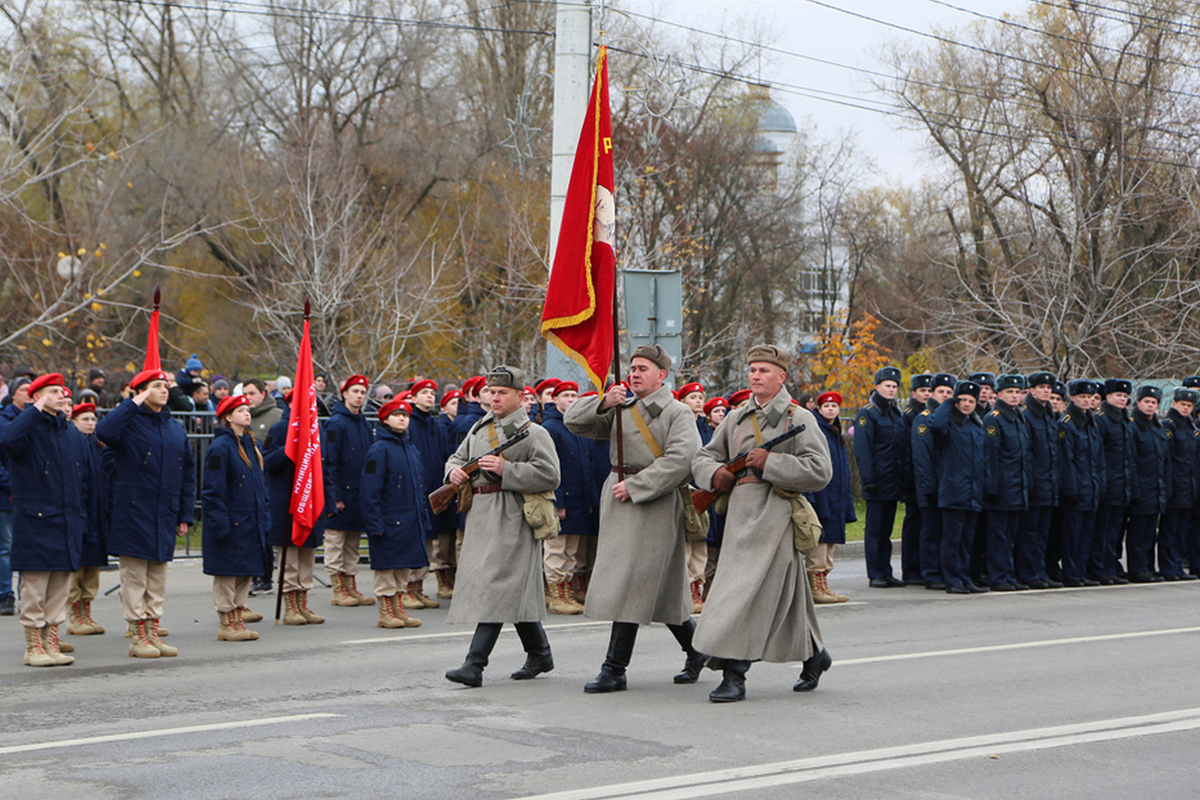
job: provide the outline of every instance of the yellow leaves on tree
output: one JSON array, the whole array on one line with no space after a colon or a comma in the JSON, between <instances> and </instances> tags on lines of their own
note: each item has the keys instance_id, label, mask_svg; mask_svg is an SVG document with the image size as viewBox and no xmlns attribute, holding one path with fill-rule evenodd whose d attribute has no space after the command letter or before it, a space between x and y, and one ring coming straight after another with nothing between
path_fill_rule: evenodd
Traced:
<instances>
[{"instance_id":1,"label":"yellow leaves on tree","mask_svg":"<svg viewBox=\"0 0 1200 800\"><path fill-rule=\"evenodd\" d=\"M824 390L835 390L843 395L843 409L853 410L866 403L874 386L874 373L889 362L890 350L880 345L874 337L881 320L869 314L850 324L847 332L845 310L837 315L829 317L819 341L817 354L813 357L812 374Z\"/></svg>"}]
</instances>

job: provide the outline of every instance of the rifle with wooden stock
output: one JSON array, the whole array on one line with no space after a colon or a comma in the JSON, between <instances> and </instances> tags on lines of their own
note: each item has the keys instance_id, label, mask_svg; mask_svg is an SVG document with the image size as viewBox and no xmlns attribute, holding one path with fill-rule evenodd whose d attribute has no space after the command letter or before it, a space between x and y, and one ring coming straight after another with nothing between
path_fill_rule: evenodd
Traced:
<instances>
[{"instance_id":1,"label":"rifle with wooden stock","mask_svg":"<svg viewBox=\"0 0 1200 800\"><path fill-rule=\"evenodd\" d=\"M460 468L472 478L478 473L480 459L487 456L496 456L528 437L531 433L527 427L522 429L506 441L484 454L463 464ZM427 496L434 514L440 514L446 509L459 491L460 487L448 482L443 485ZM464 485L469 487L469 482Z\"/></svg>"},{"instance_id":2,"label":"rifle with wooden stock","mask_svg":"<svg viewBox=\"0 0 1200 800\"><path fill-rule=\"evenodd\" d=\"M717 500L721 493L707 490L693 490L692 495L693 504L699 513L705 512ZM787 430L778 436L765 442L761 445L756 445L754 449L762 448L768 451L806 430L803 423ZM725 464L724 468L735 474L746 468L746 461L749 451L740 454L734 459Z\"/></svg>"}]
</instances>

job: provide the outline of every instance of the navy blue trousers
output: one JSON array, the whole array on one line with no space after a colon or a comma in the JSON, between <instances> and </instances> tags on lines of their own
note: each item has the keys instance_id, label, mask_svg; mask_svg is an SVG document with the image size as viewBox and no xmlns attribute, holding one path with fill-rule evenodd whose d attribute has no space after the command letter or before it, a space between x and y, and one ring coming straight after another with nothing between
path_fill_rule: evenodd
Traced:
<instances>
[{"instance_id":1,"label":"navy blue trousers","mask_svg":"<svg viewBox=\"0 0 1200 800\"><path fill-rule=\"evenodd\" d=\"M941 543L941 520L940 509L926 507L921 509L920 547L921 553L921 577L926 584L939 583L943 582L940 551Z\"/></svg>"},{"instance_id":2,"label":"navy blue trousers","mask_svg":"<svg viewBox=\"0 0 1200 800\"><path fill-rule=\"evenodd\" d=\"M1121 550L1121 535L1126 514L1126 507L1105 505L1099 508L1096 521L1096 534L1088 564L1088 575L1094 577L1115 577L1118 573Z\"/></svg>"},{"instance_id":3,"label":"navy blue trousers","mask_svg":"<svg viewBox=\"0 0 1200 800\"><path fill-rule=\"evenodd\" d=\"M1095 534L1096 524L1096 512L1092 510L1084 510L1073 508L1064 508L1062 514L1061 547L1061 568L1062 580L1082 582L1086 579L1087 567Z\"/></svg>"},{"instance_id":4,"label":"navy blue trousers","mask_svg":"<svg viewBox=\"0 0 1200 800\"><path fill-rule=\"evenodd\" d=\"M1045 558L1045 554L1053 508L1049 506L1034 506L1023 512L1020 527L1014 545L1015 570L1018 581L1026 584L1034 580L1048 580Z\"/></svg>"},{"instance_id":5,"label":"navy blue trousers","mask_svg":"<svg viewBox=\"0 0 1200 800\"><path fill-rule=\"evenodd\" d=\"M1015 544L1020 532L1024 512L1019 510L1009 511L989 510L986 515L988 523L988 532L986 544L988 575L990 583L993 587L1000 583L1016 584L1017 578L1014 560Z\"/></svg>"},{"instance_id":6,"label":"navy blue trousers","mask_svg":"<svg viewBox=\"0 0 1200 800\"><path fill-rule=\"evenodd\" d=\"M894 577L891 562L892 549L891 538L898 501L881 501L867 500L866 505L866 514L864 536L864 550L868 576L870 580Z\"/></svg>"},{"instance_id":7,"label":"navy blue trousers","mask_svg":"<svg viewBox=\"0 0 1200 800\"><path fill-rule=\"evenodd\" d=\"M1130 515L1127 532L1126 541L1127 570L1130 575L1149 574L1153 572L1154 550L1158 515L1150 514Z\"/></svg>"},{"instance_id":8,"label":"navy blue trousers","mask_svg":"<svg viewBox=\"0 0 1200 800\"><path fill-rule=\"evenodd\" d=\"M1191 508L1186 509L1168 509L1160 518L1158 532L1158 569L1164 576L1171 575L1180 576L1184 575L1183 560L1186 550L1187 535L1191 520Z\"/></svg>"},{"instance_id":9,"label":"navy blue trousers","mask_svg":"<svg viewBox=\"0 0 1200 800\"><path fill-rule=\"evenodd\" d=\"M921 536L922 510L916 502L908 502L905 506L905 515L902 527L901 540L901 554L902 578L907 581L922 581Z\"/></svg>"},{"instance_id":10,"label":"navy blue trousers","mask_svg":"<svg viewBox=\"0 0 1200 800\"><path fill-rule=\"evenodd\" d=\"M941 548L941 562L943 577L947 587L968 585L970 558L977 524L978 512L955 509L940 509L942 527Z\"/></svg>"}]
</instances>

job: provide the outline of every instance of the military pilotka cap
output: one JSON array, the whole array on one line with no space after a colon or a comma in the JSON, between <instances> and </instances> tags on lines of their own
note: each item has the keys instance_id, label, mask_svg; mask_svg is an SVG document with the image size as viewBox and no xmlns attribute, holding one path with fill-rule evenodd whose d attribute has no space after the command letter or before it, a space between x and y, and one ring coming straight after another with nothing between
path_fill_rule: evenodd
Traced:
<instances>
[{"instance_id":1,"label":"military pilotka cap","mask_svg":"<svg viewBox=\"0 0 1200 800\"><path fill-rule=\"evenodd\" d=\"M956 398L960 396L970 396L977 400L979 399L981 388L980 384L969 380L964 380L957 383L954 389L954 394Z\"/></svg>"},{"instance_id":2,"label":"military pilotka cap","mask_svg":"<svg viewBox=\"0 0 1200 800\"><path fill-rule=\"evenodd\" d=\"M775 345L763 344L752 346L747 353L746 363L764 362L773 364L786 371L790 369L790 354L785 350Z\"/></svg>"},{"instance_id":3,"label":"military pilotka cap","mask_svg":"<svg viewBox=\"0 0 1200 800\"><path fill-rule=\"evenodd\" d=\"M910 380L910 391L914 391L923 388L931 388L932 385L933 375L928 373L923 373L921 374L913 375Z\"/></svg>"},{"instance_id":4,"label":"military pilotka cap","mask_svg":"<svg viewBox=\"0 0 1200 800\"><path fill-rule=\"evenodd\" d=\"M649 360L663 370L671 370L672 358L660 345L656 344L650 345L641 345L634 349L630 358L643 358Z\"/></svg>"},{"instance_id":5,"label":"military pilotka cap","mask_svg":"<svg viewBox=\"0 0 1200 800\"><path fill-rule=\"evenodd\" d=\"M1026 380L1024 376L1017 374L1004 374L997 377L995 389L997 392L1013 388L1023 390L1027 388Z\"/></svg>"},{"instance_id":6,"label":"military pilotka cap","mask_svg":"<svg viewBox=\"0 0 1200 800\"><path fill-rule=\"evenodd\" d=\"M1146 384L1138 388L1136 399L1139 401L1145 398L1149 397L1161 402L1163 397L1163 393L1160 387L1150 384Z\"/></svg>"},{"instance_id":7,"label":"military pilotka cap","mask_svg":"<svg viewBox=\"0 0 1200 800\"><path fill-rule=\"evenodd\" d=\"M968 380L979 384L988 386L994 390L996 387L996 377L993 373L987 372L978 372L968 376Z\"/></svg>"},{"instance_id":8,"label":"military pilotka cap","mask_svg":"<svg viewBox=\"0 0 1200 800\"><path fill-rule=\"evenodd\" d=\"M1110 379L1105 380L1103 384L1102 393L1106 396L1112 393L1119 393L1132 394L1132 385L1131 381L1123 379Z\"/></svg>"},{"instance_id":9,"label":"military pilotka cap","mask_svg":"<svg viewBox=\"0 0 1200 800\"><path fill-rule=\"evenodd\" d=\"M902 378L901 371L895 367L884 367L875 372L874 381L876 385L886 381L892 381L899 384Z\"/></svg>"},{"instance_id":10,"label":"military pilotka cap","mask_svg":"<svg viewBox=\"0 0 1200 800\"><path fill-rule=\"evenodd\" d=\"M931 383L931 388L935 390L943 386L945 386L953 389L957 385L957 380L955 376L948 373L939 373L933 376Z\"/></svg>"},{"instance_id":11,"label":"military pilotka cap","mask_svg":"<svg viewBox=\"0 0 1200 800\"><path fill-rule=\"evenodd\" d=\"M1173 397L1173 401L1178 402L1188 402L1194 405L1200 402L1200 392L1193 388L1185 387L1175 388Z\"/></svg>"},{"instance_id":12,"label":"military pilotka cap","mask_svg":"<svg viewBox=\"0 0 1200 800\"><path fill-rule=\"evenodd\" d=\"M1043 384L1051 386L1053 388L1057 382L1056 376L1050 372L1043 371L1030 374L1027 379L1027 387L1032 388Z\"/></svg>"},{"instance_id":13,"label":"military pilotka cap","mask_svg":"<svg viewBox=\"0 0 1200 800\"><path fill-rule=\"evenodd\" d=\"M515 367L503 365L492 368L486 375L486 385L492 387L506 387L515 389L519 391L523 390L526 384L526 379L524 371Z\"/></svg>"}]
</instances>

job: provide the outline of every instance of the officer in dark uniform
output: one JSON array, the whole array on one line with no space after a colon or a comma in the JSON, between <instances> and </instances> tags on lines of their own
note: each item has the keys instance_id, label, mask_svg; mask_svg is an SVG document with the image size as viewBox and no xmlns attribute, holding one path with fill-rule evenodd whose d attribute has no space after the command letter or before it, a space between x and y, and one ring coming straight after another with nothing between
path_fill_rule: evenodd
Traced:
<instances>
[{"instance_id":1,"label":"officer in dark uniform","mask_svg":"<svg viewBox=\"0 0 1200 800\"><path fill-rule=\"evenodd\" d=\"M1102 584L1127 583L1118 573L1121 550L1121 537L1130 500L1134 446L1134 436L1129 407L1132 383L1123 379L1107 379L1102 386L1104 399L1095 417L1104 443L1106 478L1106 489L1101 498L1096 523L1096 536L1088 562L1087 575Z\"/></svg>"},{"instance_id":2,"label":"officer in dark uniform","mask_svg":"<svg viewBox=\"0 0 1200 800\"><path fill-rule=\"evenodd\" d=\"M953 400L942 403L929 418L929 428L941 443L941 467L938 485L938 504L942 520L941 565L947 593L955 594L981 593L989 590L969 580L969 560L983 493L985 433L979 417L974 413L980 392L979 384L969 381L960 381L955 387Z\"/></svg>"},{"instance_id":3,"label":"officer in dark uniform","mask_svg":"<svg viewBox=\"0 0 1200 800\"><path fill-rule=\"evenodd\" d=\"M904 490L902 498L906 505L905 517L902 528L901 545L902 579L908 584L915 585L923 582L920 548L921 511L916 492L912 453L912 436L913 420L924 410L931 393L933 375L926 373L912 376L910 380L910 398L903 407L902 414L908 434L904 437L905 455Z\"/></svg>"},{"instance_id":4,"label":"officer in dark uniform","mask_svg":"<svg viewBox=\"0 0 1200 800\"><path fill-rule=\"evenodd\" d=\"M985 586L989 584L987 560L988 522L989 510L984 506L977 517L976 532L973 541L970 562L970 574L973 582ZM968 380L980 384L980 399L975 412L981 421L993 411L997 381L995 374L988 372L977 372L968 376Z\"/></svg>"},{"instance_id":5,"label":"officer in dark uniform","mask_svg":"<svg viewBox=\"0 0 1200 800\"><path fill-rule=\"evenodd\" d=\"M1186 548L1189 574L1200 578L1200 445L1198 445L1198 456L1196 460L1196 476L1197 496L1194 502L1192 515L1188 528ZM1196 389L1200 394L1200 376L1189 376L1184 378L1182 388ZM1200 432L1200 402L1194 404L1192 413L1190 417L1192 423Z\"/></svg>"},{"instance_id":6,"label":"officer in dark uniform","mask_svg":"<svg viewBox=\"0 0 1200 800\"><path fill-rule=\"evenodd\" d=\"M1191 420L1191 413L1200 397L1200 392L1190 388L1177 388L1174 393L1172 405L1163 422L1169 446L1169 462L1167 470L1167 494L1165 510L1160 518L1158 537L1158 567L1166 581L1192 580L1196 577L1184 572L1183 561L1187 548L1192 512L1197 492L1196 472L1197 438L1199 433Z\"/></svg>"},{"instance_id":7,"label":"officer in dark uniform","mask_svg":"<svg viewBox=\"0 0 1200 800\"><path fill-rule=\"evenodd\" d=\"M1061 581L1067 587L1096 586L1100 584L1086 577L1087 563L1095 536L1095 521L1100 498L1104 493L1106 476L1103 441L1091 407L1091 396L1099 392L1099 383L1086 379L1072 380L1068 387L1072 404L1060 422L1060 440L1063 516L1061 536Z\"/></svg>"},{"instance_id":8,"label":"officer in dark uniform","mask_svg":"<svg viewBox=\"0 0 1200 800\"><path fill-rule=\"evenodd\" d=\"M905 582L894 577L891 564L891 537L897 503L902 495L905 471L904 460L906 450L903 439L908 430L895 400L902 372L894 367L884 367L875 374L875 388L868 403L856 415L854 449L867 508L864 535L865 555L869 584L873 588L903 587Z\"/></svg>"},{"instance_id":9,"label":"officer in dark uniform","mask_svg":"<svg viewBox=\"0 0 1200 800\"><path fill-rule=\"evenodd\" d=\"M910 438L916 497L921 510L920 561L925 588L929 590L942 590L946 588L941 569L941 519L938 507L938 487L941 445L929 428L929 419L939 405L953 397L956 377L947 373L938 373L932 377L930 395L925 408L913 421Z\"/></svg>"},{"instance_id":10,"label":"officer in dark uniform","mask_svg":"<svg viewBox=\"0 0 1200 800\"><path fill-rule=\"evenodd\" d=\"M977 415L982 419L993 411L995 395L997 391L997 378L995 374L990 372L977 372L969 375L967 380L980 384L980 399L977 409Z\"/></svg>"},{"instance_id":11,"label":"officer in dark uniform","mask_svg":"<svg viewBox=\"0 0 1200 800\"><path fill-rule=\"evenodd\" d=\"M1059 479L1057 501L1051 515L1051 523L1045 551L1045 568L1051 584L1058 583L1061 589L1061 570L1060 566L1061 548L1061 536L1064 508L1061 445L1056 442ZM1059 424L1070 405L1069 396L1066 384L1061 381L1056 381L1050 395L1050 403L1055 422L1055 435L1058 439Z\"/></svg>"},{"instance_id":12,"label":"officer in dark uniform","mask_svg":"<svg viewBox=\"0 0 1200 800\"><path fill-rule=\"evenodd\" d=\"M1028 426L1030 448L1027 455L1031 470L1028 495L1028 505L1015 545L1015 561L1017 581L1037 589L1061 588L1061 583L1050 580L1046 570L1045 553L1050 530L1052 513L1058 501L1059 488L1057 417L1050 405L1050 395L1057 380L1051 372L1035 372L1027 378L1028 393L1021 411Z\"/></svg>"},{"instance_id":13,"label":"officer in dark uniform","mask_svg":"<svg viewBox=\"0 0 1200 800\"><path fill-rule=\"evenodd\" d=\"M1162 393L1158 386L1146 385L1139 388L1131 426L1134 432L1134 454L1131 472L1132 476L1130 512L1126 542L1128 572L1133 582L1144 583L1162 581L1161 577L1154 575L1154 551L1159 516L1165 512L1167 497L1167 466L1170 455L1167 432L1156 414Z\"/></svg>"},{"instance_id":14,"label":"officer in dark uniform","mask_svg":"<svg viewBox=\"0 0 1200 800\"><path fill-rule=\"evenodd\" d=\"M1019 407L1020 398L1027 385L1023 375L1000 375L997 381L997 392L993 411L984 417L985 443L985 488L982 505L988 512L987 560L990 587L998 591L1010 591L1027 588L1027 584L1018 581L1014 564L1015 544L1023 517L1028 507L1028 497L1033 473L1028 425Z\"/></svg>"}]
</instances>

